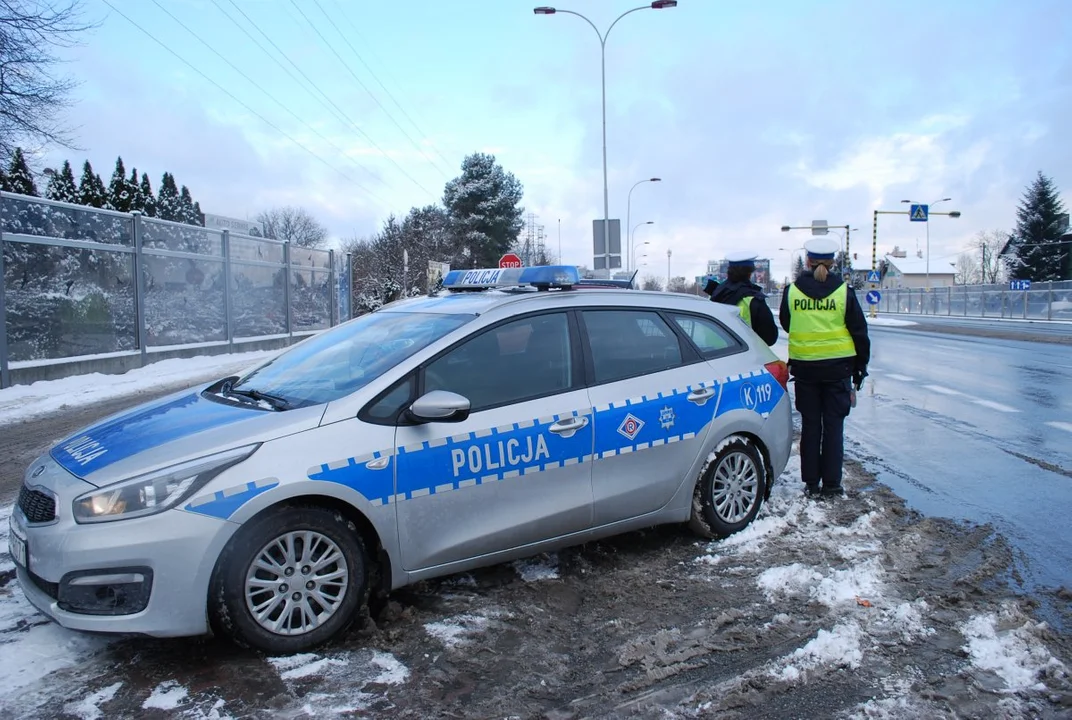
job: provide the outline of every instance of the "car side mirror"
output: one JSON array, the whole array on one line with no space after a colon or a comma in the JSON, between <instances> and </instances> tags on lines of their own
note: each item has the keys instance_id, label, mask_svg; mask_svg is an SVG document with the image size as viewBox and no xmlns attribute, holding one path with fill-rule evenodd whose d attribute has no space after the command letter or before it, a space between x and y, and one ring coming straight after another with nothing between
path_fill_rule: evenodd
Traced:
<instances>
[{"instance_id":1,"label":"car side mirror","mask_svg":"<svg viewBox=\"0 0 1072 720\"><path fill-rule=\"evenodd\" d=\"M469 417L471 404L468 399L456 393L442 390L435 390L425 394L412 403L408 410L408 415L414 420L425 423L432 422L460 422L465 420Z\"/></svg>"}]
</instances>

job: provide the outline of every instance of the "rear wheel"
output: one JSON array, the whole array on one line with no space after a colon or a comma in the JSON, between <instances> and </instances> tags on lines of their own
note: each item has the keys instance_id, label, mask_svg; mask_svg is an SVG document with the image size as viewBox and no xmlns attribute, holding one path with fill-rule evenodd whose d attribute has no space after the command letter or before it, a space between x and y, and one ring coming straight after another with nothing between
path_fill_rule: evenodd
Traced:
<instances>
[{"instance_id":1,"label":"rear wheel","mask_svg":"<svg viewBox=\"0 0 1072 720\"><path fill-rule=\"evenodd\" d=\"M286 507L254 520L239 531L221 555L214 574L210 597L210 612L214 628L232 638L237 644L273 654L286 654L308 650L342 634L351 626L368 594L368 561L366 551L354 524L338 512L318 507Z\"/></svg>"},{"instance_id":2,"label":"rear wheel","mask_svg":"<svg viewBox=\"0 0 1072 720\"><path fill-rule=\"evenodd\" d=\"M752 522L760 508L767 484L766 471L759 451L753 443L744 437L736 437L723 445L703 472L695 488L689 525L693 531L707 538L723 538L740 531Z\"/></svg>"}]
</instances>

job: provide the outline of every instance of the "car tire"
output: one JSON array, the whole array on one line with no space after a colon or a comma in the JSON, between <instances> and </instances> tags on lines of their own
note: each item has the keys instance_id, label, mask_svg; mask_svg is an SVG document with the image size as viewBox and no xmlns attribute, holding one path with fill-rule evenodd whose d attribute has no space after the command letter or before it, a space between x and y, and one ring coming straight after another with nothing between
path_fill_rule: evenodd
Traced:
<instances>
[{"instance_id":1,"label":"car tire","mask_svg":"<svg viewBox=\"0 0 1072 720\"><path fill-rule=\"evenodd\" d=\"M705 538L725 538L745 528L754 520L762 504L767 485L766 468L758 448L747 438L737 436L723 442L713 458L702 471L694 492L689 528Z\"/></svg>"},{"instance_id":2,"label":"car tire","mask_svg":"<svg viewBox=\"0 0 1072 720\"><path fill-rule=\"evenodd\" d=\"M209 615L213 629L241 646L272 654L290 654L309 650L342 635L352 624L367 601L369 589L369 559L355 524L336 511L318 507L286 507L265 514L244 525L228 544L218 559L210 588ZM293 577L306 578L295 584ZM261 609L259 620L254 608Z\"/></svg>"}]
</instances>

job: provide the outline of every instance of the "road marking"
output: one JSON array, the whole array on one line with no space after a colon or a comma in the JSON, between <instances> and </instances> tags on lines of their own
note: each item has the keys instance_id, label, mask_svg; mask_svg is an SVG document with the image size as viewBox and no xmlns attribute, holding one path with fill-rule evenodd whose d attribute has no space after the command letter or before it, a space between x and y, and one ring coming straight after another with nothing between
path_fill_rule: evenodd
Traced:
<instances>
[{"instance_id":1,"label":"road marking","mask_svg":"<svg viewBox=\"0 0 1072 720\"><path fill-rule=\"evenodd\" d=\"M914 382L915 378L903 375L897 374L889 374L884 377L895 380L905 382Z\"/></svg>"},{"instance_id":2,"label":"road marking","mask_svg":"<svg viewBox=\"0 0 1072 720\"><path fill-rule=\"evenodd\" d=\"M1011 413L1016 413L1020 412L1018 409L993 401L982 399L976 399L971 402L1000 412Z\"/></svg>"},{"instance_id":3,"label":"road marking","mask_svg":"<svg viewBox=\"0 0 1072 720\"><path fill-rule=\"evenodd\" d=\"M959 396L964 394L961 392L940 386L934 385L925 385L924 387L929 390L942 394L954 396Z\"/></svg>"},{"instance_id":4,"label":"road marking","mask_svg":"<svg viewBox=\"0 0 1072 720\"><path fill-rule=\"evenodd\" d=\"M1063 422L1059 421L1050 421L1046 423L1046 424L1057 429L1060 429L1072 433L1072 423Z\"/></svg>"}]
</instances>

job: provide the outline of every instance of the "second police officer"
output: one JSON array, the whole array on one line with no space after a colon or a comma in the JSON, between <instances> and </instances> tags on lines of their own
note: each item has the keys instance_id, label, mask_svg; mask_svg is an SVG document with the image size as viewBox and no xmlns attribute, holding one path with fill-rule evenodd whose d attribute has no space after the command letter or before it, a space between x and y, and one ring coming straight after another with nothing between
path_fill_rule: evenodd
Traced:
<instances>
[{"instance_id":1,"label":"second police officer","mask_svg":"<svg viewBox=\"0 0 1072 720\"><path fill-rule=\"evenodd\" d=\"M781 326L788 334L789 368L795 382L796 407L801 416L800 458L802 478L807 496L843 496L842 473L844 447L844 421L852 408L854 392L862 386L870 356L868 329L863 311L851 286L831 270L839 245L834 239L819 237L806 242L807 268L783 293L779 316Z\"/></svg>"},{"instance_id":2,"label":"second police officer","mask_svg":"<svg viewBox=\"0 0 1072 720\"><path fill-rule=\"evenodd\" d=\"M748 323L760 338L770 346L774 345L778 337L778 329L762 288L750 280L755 268L756 254L747 252L739 252L727 255L728 264L726 281L720 284L716 284L709 280L705 291L713 302L737 306L743 319Z\"/></svg>"}]
</instances>

